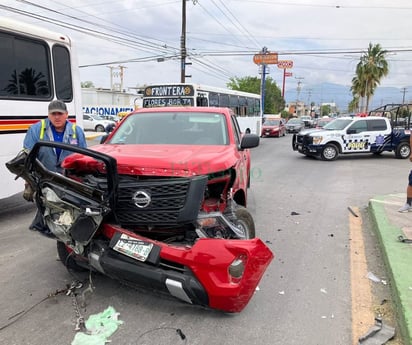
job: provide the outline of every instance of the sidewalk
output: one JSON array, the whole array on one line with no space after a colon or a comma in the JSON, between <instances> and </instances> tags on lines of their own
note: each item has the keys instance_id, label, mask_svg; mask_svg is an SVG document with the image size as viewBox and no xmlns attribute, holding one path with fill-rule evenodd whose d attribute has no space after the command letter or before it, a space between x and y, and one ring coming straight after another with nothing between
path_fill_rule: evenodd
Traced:
<instances>
[{"instance_id":1,"label":"sidewalk","mask_svg":"<svg viewBox=\"0 0 412 345\"><path fill-rule=\"evenodd\" d=\"M372 218L375 222L375 229L382 248L383 255L388 271L393 298L400 318L399 322L401 335L405 340L406 344L412 344L412 276L411 272L412 260L412 244L402 242L398 239L399 235L412 240L412 212L404 213L399 213L398 210L405 202L406 198L406 194L389 194L391 195L377 196L369 201L369 208Z\"/></svg>"}]
</instances>

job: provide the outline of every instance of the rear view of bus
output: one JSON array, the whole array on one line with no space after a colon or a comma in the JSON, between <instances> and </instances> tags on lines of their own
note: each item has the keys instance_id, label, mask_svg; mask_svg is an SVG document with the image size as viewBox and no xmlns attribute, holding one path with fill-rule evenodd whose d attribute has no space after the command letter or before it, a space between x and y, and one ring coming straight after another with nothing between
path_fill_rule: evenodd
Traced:
<instances>
[{"instance_id":1,"label":"rear view of bus","mask_svg":"<svg viewBox=\"0 0 412 345\"><path fill-rule=\"evenodd\" d=\"M22 180L15 181L13 176L5 167L5 163L14 157L22 148L24 136L29 126L47 117L47 108L50 101L58 98L66 103L69 114L69 120L82 126L81 93L80 81L76 56L73 51L72 43L69 37L39 27L8 19L0 18L0 157L0 198L4 198L22 191L24 184Z\"/></svg>"}]
</instances>

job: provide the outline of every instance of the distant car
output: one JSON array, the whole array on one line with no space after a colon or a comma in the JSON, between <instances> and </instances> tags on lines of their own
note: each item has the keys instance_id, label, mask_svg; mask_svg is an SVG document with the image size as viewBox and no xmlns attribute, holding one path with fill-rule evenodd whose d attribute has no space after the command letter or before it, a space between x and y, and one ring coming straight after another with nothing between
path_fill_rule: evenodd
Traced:
<instances>
[{"instance_id":1,"label":"distant car","mask_svg":"<svg viewBox=\"0 0 412 345\"><path fill-rule=\"evenodd\" d=\"M316 123L316 124L315 128L320 129L322 129L325 125L334 120L334 118L320 118Z\"/></svg>"},{"instance_id":2,"label":"distant car","mask_svg":"<svg viewBox=\"0 0 412 345\"><path fill-rule=\"evenodd\" d=\"M312 126L313 128L314 121L311 116L301 116L300 118L304 123L305 127L311 128Z\"/></svg>"},{"instance_id":3,"label":"distant car","mask_svg":"<svg viewBox=\"0 0 412 345\"><path fill-rule=\"evenodd\" d=\"M305 125L303 121L301 119L297 118L292 118L285 124L287 133L297 133L302 129L306 126Z\"/></svg>"},{"instance_id":4,"label":"distant car","mask_svg":"<svg viewBox=\"0 0 412 345\"><path fill-rule=\"evenodd\" d=\"M112 120L107 120L97 115L91 114L83 114L83 129L86 130L92 130L98 132L107 132L107 133L112 131L116 125L116 122Z\"/></svg>"},{"instance_id":5,"label":"distant car","mask_svg":"<svg viewBox=\"0 0 412 345\"><path fill-rule=\"evenodd\" d=\"M120 119L118 116L114 115L100 115L100 117L106 120L111 120L117 123L118 121L119 123Z\"/></svg>"},{"instance_id":6,"label":"distant car","mask_svg":"<svg viewBox=\"0 0 412 345\"><path fill-rule=\"evenodd\" d=\"M263 124L262 122L262 127L261 136L263 137L267 136L272 137L276 137L285 136L286 132L285 122L283 119L279 118L265 118Z\"/></svg>"}]
</instances>

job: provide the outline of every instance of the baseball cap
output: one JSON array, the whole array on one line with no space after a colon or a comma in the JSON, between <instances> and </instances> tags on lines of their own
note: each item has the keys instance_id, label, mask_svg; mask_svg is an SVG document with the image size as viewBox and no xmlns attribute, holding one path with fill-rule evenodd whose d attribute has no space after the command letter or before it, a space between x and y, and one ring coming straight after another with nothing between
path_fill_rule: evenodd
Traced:
<instances>
[{"instance_id":1,"label":"baseball cap","mask_svg":"<svg viewBox=\"0 0 412 345\"><path fill-rule=\"evenodd\" d=\"M59 100L55 100L51 102L50 103L48 107L48 113L58 112L63 113L67 112L67 108L65 103Z\"/></svg>"}]
</instances>

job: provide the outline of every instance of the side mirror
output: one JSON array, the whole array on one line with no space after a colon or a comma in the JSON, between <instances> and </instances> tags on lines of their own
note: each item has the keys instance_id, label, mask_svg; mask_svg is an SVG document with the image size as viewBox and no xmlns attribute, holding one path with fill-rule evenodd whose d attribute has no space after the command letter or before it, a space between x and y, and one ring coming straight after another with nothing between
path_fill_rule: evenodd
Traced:
<instances>
[{"instance_id":1,"label":"side mirror","mask_svg":"<svg viewBox=\"0 0 412 345\"><path fill-rule=\"evenodd\" d=\"M243 149L253 148L258 146L260 141L260 137L258 135L254 134L244 134L242 138L240 147Z\"/></svg>"}]
</instances>

